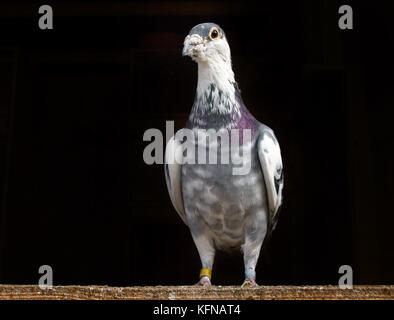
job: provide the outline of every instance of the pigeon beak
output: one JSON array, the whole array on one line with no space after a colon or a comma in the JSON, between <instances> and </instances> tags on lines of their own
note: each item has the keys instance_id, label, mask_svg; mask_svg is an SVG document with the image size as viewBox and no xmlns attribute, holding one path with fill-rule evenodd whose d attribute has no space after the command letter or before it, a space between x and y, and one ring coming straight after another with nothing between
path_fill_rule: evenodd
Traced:
<instances>
[{"instance_id":1,"label":"pigeon beak","mask_svg":"<svg viewBox=\"0 0 394 320\"><path fill-rule=\"evenodd\" d=\"M189 35L185 38L184 42L184 46L182 52L182 56L195 56L197 55L200 50L201 52L202 47L205 43L205 42L202 37L196 34L192 34L194 35Z\"/></svg>"},{"instance_id":2,"label":"pigeon beak","mask_svg":"<svg viewBox=\"0 0 394 320\"><path fill-rule=\"evenodd\" d=\"M184 46L182 52L182 56L187 56L189 51L190 51L190 47L185 45Z\"/></svg>"}]
</instances>

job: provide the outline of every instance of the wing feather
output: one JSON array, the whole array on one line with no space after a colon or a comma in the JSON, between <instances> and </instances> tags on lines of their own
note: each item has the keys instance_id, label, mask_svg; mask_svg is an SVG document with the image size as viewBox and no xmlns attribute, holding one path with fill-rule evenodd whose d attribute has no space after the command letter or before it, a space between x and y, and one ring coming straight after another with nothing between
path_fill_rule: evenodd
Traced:
<instances>
[{"instance_id":1,"label":"wing feather","mask_svg":"<svg viewBox=\"0 0 394 320\"><path fill-rule=\"evenodd\" d=\"M181 182L181 178L182 164L177 163L176 159L180 159L182 154L182 147L180 142L175 140L173 136L168 142L166 147L165 154L165 174L167 187L172 203L179 215L187 226L186 214L184 207L182 192Z\"/></svg>"},{"instance_id":2,"label":"wing feather","mask_svg":"<svg viewBox=\"0 0 394 320\"><path fill-rule=\"evenodd\" d=\"M283 176L283 167L280 148L279 144L272 130L267 127L265 127L261 130L258 142L258 153L264 177L267 193L270 214L271 230L275 228L280 208L282 204Z\"/></svg>"}]
</instances>

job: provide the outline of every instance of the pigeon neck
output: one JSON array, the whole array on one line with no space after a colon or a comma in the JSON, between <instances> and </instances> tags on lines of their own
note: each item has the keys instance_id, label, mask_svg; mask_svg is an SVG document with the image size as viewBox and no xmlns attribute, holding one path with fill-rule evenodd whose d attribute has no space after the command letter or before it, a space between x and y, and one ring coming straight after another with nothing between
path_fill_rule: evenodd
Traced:
<instances>
[{"instance_id":1,"label":"pigeon neck","mask_svg":"<svg viewBox=\"0 0 394 320\"><path fill-rule=\"evenodd\" d=\"M208 88L209 90L212 84L219 90L223 92L221 93L227 94L230 98L234 97L234 84L235 82L234 75L231 64L231 61L225 61L219 58L221 61L204 61L198 63L198 77L197 92L197 96L203 96Z\"/></svg>"},{"instance_id":2,"label":"pigeon neck","mask_svg":"<svg viewBox=\"0 0 394 320\"><path fill-rule=\"evenodd\" d=\"M243 105L240 101L238 88L234 78L234 74L231 67L231 61L220 60L215 63L203 62L198 62L198 80L196 96L188 122L189 127L196 128L216 129L225 128L234 128L241 115L240 111Z\"/></svg>"}]
</instances>

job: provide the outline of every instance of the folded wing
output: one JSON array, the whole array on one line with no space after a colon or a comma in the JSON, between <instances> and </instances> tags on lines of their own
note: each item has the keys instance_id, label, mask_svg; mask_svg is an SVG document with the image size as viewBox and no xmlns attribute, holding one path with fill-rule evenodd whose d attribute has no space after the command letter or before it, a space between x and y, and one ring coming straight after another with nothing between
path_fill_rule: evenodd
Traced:
<instances>
[{"instance_id":1,"label":"folded wing","mask_svg":"<svg viewBox=\"0 0 394 320\"><path fill-rule=\"evenodd\" d=\"M261 130L258 142L258 154L265 181L266 189L267 190L268 204L270 215L271 231L275 228L277 222L279 210L282 204L283 176L283 168L280 147L278 142L272 130L265 125Z\"/></svg>"},{"instance_id":2,"label":"folded wing","mask_svg":"<svg viewBox=\"0 0 394 320\"><path fill-rule=\"evenodd\" d=\"M182 164L177 163L176 159L182 159L182 147L180 142L176 140L172 137L168 142L166 147L164 163L165 167L165 175L167 187L173 205L180 216L187 226L187 223L183 200L182 191L181 178Z\"/></svg>"}]
</instances>

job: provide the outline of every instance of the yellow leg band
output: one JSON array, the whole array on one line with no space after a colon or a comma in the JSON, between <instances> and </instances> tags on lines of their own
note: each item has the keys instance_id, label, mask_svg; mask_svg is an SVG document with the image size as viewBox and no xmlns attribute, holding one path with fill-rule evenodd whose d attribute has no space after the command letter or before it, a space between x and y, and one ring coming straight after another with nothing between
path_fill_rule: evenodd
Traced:
<instances>
[{"instance_id":1,"label":"yellow leg band","mask_svg":"<svg viewBox=\"0 0 394 320\"><path fill-rule=\"evenodd\" d=\"M207 276L210 280L211 279L212 271L210 269L206 268L202 268L200 271L200 278L205 277L203 276Z\"/></svg>"}]
</instances>

